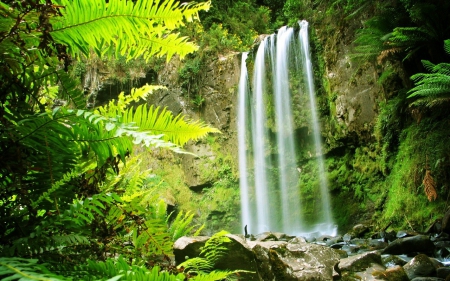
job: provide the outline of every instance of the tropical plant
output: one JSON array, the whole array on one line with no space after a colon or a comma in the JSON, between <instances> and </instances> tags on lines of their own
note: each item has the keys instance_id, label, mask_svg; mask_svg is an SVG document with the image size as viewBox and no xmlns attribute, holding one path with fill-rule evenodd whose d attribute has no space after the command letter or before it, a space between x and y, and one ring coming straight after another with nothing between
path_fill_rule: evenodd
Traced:
<instances>
[{"instance_id":1,"label":"tropical plant","mask_svg":"<svg viewBox=\"0 0 450 281\"><path fill-rule=\"evenodd\" d=\"M376 15L365 22L365 28L359 31L355 42L357 45L356 51L357 55L365 57L377 57L380 64L384 59L398 55L405 61L413 61L422 59L425 57L433 60L438 61L443 59L443 53L440 48L436 48L443 40L447 39L450 34L449 23L447 17L443 16L449 8L449 3L445 1L431 1L411 0L413 1L388 2L376 7Z\"/></svg>"},{"instance_id":2,"label":"tropical plant","mask_svg":"<svg viewBox=\"0 0 450 281\"><path fill-rule=\"evenodd\" d=\"M231 239L226 236L229 233L225 231L220 231L207 240L205 244L201 249L200 256L193 258L187 260L179 265L178 264L178 268L183 269L187 273L196 277L192 279L196 281L203 280L207 280L212 276L218 280L227 279L241 272L247 272L242 270L230 271L226 271L214 270L215 264L227 253L228 249L226 246L226 244L231 242Z\"/></svg>"},{"instance_id":3,"label":"tropical plant","mask_svg":"<svg viewBox=\"0 0 450 281\"><path fill-rule=\"evenodd\" d=\"M442 62L438 64L434 64L427 60L422 60L423 66L431 73L418 73L410 77L415 83L415 87L410 90L408 98L412 100L412 105L422 105L427 107L431 107L449 101L450 97L450 63ZM444 48L447 54L450 55L450 39L444 41Z\"/></svg>"},{"instance_id":4,"label":"tropical plant","mask_svg":"<svg viewBox=\"0 0 450 281\"><path fill-rule=\"evenodd\" d=\"M121 267L119 275L136 280L140 278L130 277L123 270L138 274L143 266L159 265L168 267L173 244L165 219L154 216L155 208L142 202L145 197L136 196L139 190L123 195L106 185L111 174L119 174L136 145L166 148L176 152L183 152L181 146L189 140L195 140L217 130L199 122L185 120L183 116L174 117L167 110L140 105L133 109L129 104L140 100L159 87L147 85L96 109L86 109L86 101L78 81L68 74L72 60L95 53L99 57L126 55L128 59L143 57L164 56L168 59L176 54L181 57L196 50L196 46L172 32L186 21L198 19L198 11L207 9L210 3L182 4L170 0L106 1L101 0L51 1L24 0L0 2L0 135L0 221L3 230L0 234L0 256L6 256L0 262L0 274L7 279L57 280L57 276L49 273L46 268L66 277L85 280L97 275L76 268L87 260L105 260L108 256L124 255L131 266L122 265L120 260L110 262ZM154 267L155 277L166 280L158 267ZM47 263L47 268L38 264L36 258ZM136 178L134 182L139 185L144 180ZM115 281L123 277L111 276ZM150 273L144 270L141 277Z\"/></svg>"}]
</instances>

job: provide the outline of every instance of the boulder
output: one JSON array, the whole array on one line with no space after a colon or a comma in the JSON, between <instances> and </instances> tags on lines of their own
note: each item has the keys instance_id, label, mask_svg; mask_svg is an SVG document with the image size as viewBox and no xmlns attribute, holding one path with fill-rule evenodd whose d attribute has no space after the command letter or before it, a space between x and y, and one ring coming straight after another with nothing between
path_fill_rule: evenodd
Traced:
<instances>
[{"instance_id":1,"label":"boulder","mask_svg":"<svg viewBox=\"0 0 450 281\"><path fill-rule=\"evenodd\" d=\"M353 273L353 277L354 276L360 280L374 281L378 281L384 280L384 275L381 273L384 273L385 269L382 265L376 264L372 264L372 265L364 270L364 271Z\"/></svg>"},{"instance_id":2,"label":"boulder","mask_svg":"<svg viewBox=\"0 0 450 281\"><path fill-rule=\"evenodd\" d=\"M320 245L304 243L289 243L278 241L267 241L265 242L247 242L250 246L255 254L258 267L258 271L263 280L319 280L332 280L334 276L339 275L335 268L339 260L340 256L333 249Z\"/></svg>"},{"instance_id":3,"label":"boulder","mask_svg":"<svg viewBox=\"0 0 450 281\"><path fill-rule=\"evenodd\" d=\"M348 257L348 258L341 259L340 262L338 266L341 271L361 272L372 266L373 264L377 264L381 265L382 263L381 256L378 252L374 251L370 252L368 252Z\"/></svg>"},{"instance_id":4,"label":"boulder","mask_svg":"<svg viewBox=\"0 0 450 281\"><path fill-rule=\"evenodd\" d=\"M448 279L446 278L450 276L450 268L448 267L439 267L441 268L437 268L437 277L439 278L446 279Z\"/></svg>"},{"instance_id":5,"label":"boulder","mask_svg":"<svg viewBox=\"0 0 450 281\"><path fill-rule=\"evenodd\" d=\"M390 254L394 255L415 253L413 252L429 253L433 252L434 248L434 244L427 235L418 235L410 237L400 238L390 243L382 252L382 254Z\"/></svg>"},{"instance_id":6,"label":"boulder","mask_svg":"<svg viewBox=\"0 0 450 281\"><path fill-rule=\"evenodd\" d=\"M397 266L392 267L387 269L383 272L379 272L373 273L373 275L378 277L383 280L407 281L409 280L403 268L403 267L397 265Z\"/></svg>"},{"instance_id":7,"label":"boulder","mask_svg":"<svg viewBox=\"0 0 450 281\"><path fill-rule=\"evenodd\" d=\"M399 266L403 266L408 262L403 259L395 255L389 255L387 256L382 258L383 265L388 268L391 267Z\"/></svg>"},{"instance_id":8,"label":"boulder","mask_svg":"<svg viewBox=\"0 0 450 281\"><path fill-rule=\"evenodd\" d=\"M227 250L223 256L219 258L214 267L223 270L244 270L253 272L251 273L240 273L240 279L254 281L271 280L275 281L294 280L331 280L339 275L337 265L341 256L336 251L328 247L320 245L307 243L302 239L291 239L290 242L280 241L249 241L244 238L237 235L226 235L232 241L225 244ZM174 247L175 259L178 264L185 260L186 256L191 258L199 255L200 247L204 245L208 237L183 237L175 242Z\"/></svg>"},{"instance_id":9,"label":"boulder","mask_svg":"<svg viewBox=\"0 0 450 281\"><path fill-rule=\"evenodd\" d=\"M230 234L226 236L232 241L226 244L227 250L223 256L215 263L215 268L221 270L243 270L252 272L254 273L240 273L240 279L245 280L261 280L258 273L258 267L257 267L255 255L248 246L246 240L239 236Z\"/></svg>"},{"instance_id":10,"label":"boulder","mask_svg":"<svg viewBox=\"0 0 450 281\"><path fill-rule=\"evenodd\" d=\"M271 232L263 232L263 233L256 235L256 241L277 241L279 240L275 234Z\"/></svg>"},{"instance_id":11,"label":"boulder","mask_svg":"<svg viewBox=\"0 0 450 281\"><path fill-rule=\"evenodd\" d=\"M419 254L406 264L403 267L409 279L411 280L417 277L435 277L436 275L436 269L434 264L427 255L423 254Z\"/></svg>"},{"instance_id":12,"label":"boulder","mask_svg":"<svg viewBox=\"0 0 450 281\"><path fill-rule=\"evenodd\" d=\"M365 234L369 232L369 227L363 224L358 224L353 227L351 232L352 232L353 235L351 236L355 237L362 238Z\"/></svg>"},{"instance_id":13,"label":"boulder","mask_svg":"<svg viewBox=\"0 0 450 281\"><path fill-rule=\"evenodd\" d=\"M371 239L368 244L370 250L380 250L386 248L388 245L388 243L377 239Z\"/></svg>"},{"instance_id":14,"label":"boulder","mask_svg":"<svg viewBox=\"0 0 450 281\"><path fill-rule=\"evenodd\" d=\"M210 237L206 236L202 236L188 237L184 236L175 241L173 247L176 264L180 264L189 258L198 257L200 253L200 248L204 246L206 242Z\"/></svg>"}]
</instances>

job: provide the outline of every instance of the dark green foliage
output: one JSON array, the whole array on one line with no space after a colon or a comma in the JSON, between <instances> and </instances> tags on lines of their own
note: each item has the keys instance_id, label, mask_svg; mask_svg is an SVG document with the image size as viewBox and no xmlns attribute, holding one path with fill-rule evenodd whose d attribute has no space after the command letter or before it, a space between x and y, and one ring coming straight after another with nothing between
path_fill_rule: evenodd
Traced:
<instances>
[{"instance_id":1,"label":"dark green foliage","mask_svg":"<svg viewBox=\"0 0 450 281\"><path fill-rule=\"evenodd\" d=\"M161 87L147 85L140 89L131 91L129 96L119 95L119 99L94 110L86 109L86 99L80 89L79 81L69 76L68 70L71 58L91 55L91 49L101 56L108 52L127 54L128 59L166 54L168 58L176 53L182 57L197 47L170 31L183 25L182 19L196 20L198 11L209 7L208 3L179 6L179 2L163 1L156 7L153 1L80 1L11 1L11 6L0 1L0 92L0 223L2 227L0 234L0 255L12 258L0 258L0 274L7 280L65 280L48 272L47 268L68 278L87 280L97 277L104 278L110 274L111 280L122 278L137 280L149 277L153 280L184 280L184 274L173 276L159 272L163 269L171 270L172 239L167 227L165 214L155 214L159 211L146 196L139 196L145 180L137 176L131 176L133 187L112 188L118 181L112 181L113 175L118 177L134 147L139 144L152 148L163 147L180 152L180 146L192 139L204 137L209 127L200 122L186 122L182 116L173 116L166 111L144 105L130 108L130 104L144 97L153 90ZM87 259L102 260L121 255L125 256L102 266L108 274L94 274L85 264ZM182 216L178 223L189 230L190 219ZM44 268L35 258L47 264ZM150 271L145 268L160 265Z\"/></svg>"},{"instance_id":2,"label":"dark green foliage","mask_svg":"<svg viewBox=\"0 0 450 281\"><path fill-rule=\"evenodd\" d=\"M66 279L50 272L48 270L44 265L38 264L38 260L34 259L12 258L6 258L0 257L0 275L2 278L2 280L44 280L53 281L66 280Z\"/></svg>"},{"instance_id":3,"label":"dark green foliage","mask_svg":"<svg viewBox=\"0 0 450 281\"><path fill-rule=\"evenodd\" d=\"M396 154L400 141L400 136L401 132L407 125L409 120L408 116L410 111L409 112L405 91L402 91L395 97L384 103L380 103L380 112L378 116L375 131L375 135L378 141L378 145L380 146L383 160L382 162L384 166L383 171L385 174L389 173L390 162L394 160L393 156Z\"/></svg>"},{"instance_id":4,"label":"dark green foliage","mask_svg":"<svg viewBox=\"0 0 450 281\"><path fill-rule=\"evenodd\" d=\"M422 63L429 73L419 73L410 77L415 82L416 86L410 90L408 98L414 100L413 105L424 105L430 107L440 103L447 102L450 97L450 64L443 62L438 64L434 64L427 60L423 60ZM444 49L445 49L448 55L450 55L450 40L446 40Z\"/></svg>"},{"instance_id":5,"label":"dark green foliage","mask_svg":"<svg viewBox=\"0 0 450 281\"><path fill-rule=\"evenodd\" d=\"M384 205L384 211L382 215L382 220L386 222L392 221L397 227L406 227L405 215L411 223L410 227L420 230L431 224L434 220L443 215L445 208L448 191L447 183L449 178L447 157L450 153L447 140L450 137L448 131L448 121L441 117L442 112L437 111L436 113L422 119L420 123L413 123L407 129L403 131L400 141L399 149L392 167L392 172L385 182L389 186L387 199ZM423 189L422 180L425 174L425 169L430 169L433 177L437 185L437 190L438 196L436 201L432 202L428 202L426 195Z\"/></svg>"},{"instance_id":6,"label":"dark green foliage","mask_svg":"<svg viewBox=\"0 0 450 281\"><path fill-rule=\"evenodd\" d=\"M220 258L224 256L228 250L226 244L231 242L230 238L226 237L227 231L220 231L207 240L205 244L201 249L200 256L198 257L192 258L180 264L177 268L183 268L186 273L196 276L193 280L207 280L206 278L209 276L215 280L220 280L232 277L235 274L243 271L235 270L237 271L224 271L214 270L214 265L218 262Z\"/></svg>"}]
</instances>

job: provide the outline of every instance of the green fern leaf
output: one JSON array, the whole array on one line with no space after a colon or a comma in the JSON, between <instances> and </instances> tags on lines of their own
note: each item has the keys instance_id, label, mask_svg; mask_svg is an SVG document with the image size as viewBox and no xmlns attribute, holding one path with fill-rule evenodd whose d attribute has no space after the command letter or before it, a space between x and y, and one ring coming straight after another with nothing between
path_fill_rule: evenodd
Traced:
<instances>
[{"instance_id":1,"label":"green fern leaf","mask_svg":"<svg viewBox=\"0 0 450 281\"><path fill-rule=\"evenodd\" d=\"M68 280L64 278L55 274L50 273L43 265L37 264L38 260L34 259L10 258L0 257L0 276L4 276L1 279L6 281L13 280L30 280L51 281L55 281Z\"/></svg>"},{"instance_id":2,"label":"green fern leaf","mask_svg":"<svg viewBox=\"0 0 450 281\"><path fill-rule=\"evenodd\" d=\"M156 56L167 55L168 61L175 52L183 57L188 53L195 51L197 47L175 34L168 33L183 25L183 19L190 21L198 19L198 12L209 8L210 2L195 4L181 4L177 1L169 0L139 0L134 3L130 1L111 0L107 3L103 0L77 0L73 1L62 0L60 4L66 7L61 10L62 17L52 19L53 29L51 34L56 42L69 46L71 54L75 55L80 51L88 57L90 52L89 48L93 48L99 56L105 53L104 47L110 48L115 45L116 54L127 54L128 59L136 58L142 56L146 59ZM176 47L174 51L171 47Z\"/></svg>"},{"instance_id":3,"label":"green fern leaf","mask_svg":"<svg viewBox=\"0 0 450 281\"><path fill-rule=\"evenodd\" d=\"M173 117L172 113L164 109L160 110L160 108L151 106L149 109L145 103L137 107L135 110L131 109L127 110L123 115L121 120L125 123L133 123L141 129L139 130L147 130L156 135L162 134L164 139L165 140L181 146L190 140L197 140L204 137L209 133L216 133L221 131L208 126L200 122L188 122L180 115Z\"/></svg>"}]
</instances>

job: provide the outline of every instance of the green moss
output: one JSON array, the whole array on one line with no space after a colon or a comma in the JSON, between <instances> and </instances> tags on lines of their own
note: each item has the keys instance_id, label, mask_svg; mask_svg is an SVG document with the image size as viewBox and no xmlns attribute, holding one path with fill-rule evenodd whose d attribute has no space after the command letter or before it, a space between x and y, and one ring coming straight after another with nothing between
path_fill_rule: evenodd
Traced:
<instances>
[{"instance_id":1,"label":"green moss","mask_svg":"<svg viewBox=\"0 0 450 281\"><path fill-rule=\"evenodd\" d=\"M382 220L386 222L391 222L400 227L408 227L417 230L422 230L432 223L436 219L444 213L448 194L447 180L448 176L447 166L450 149L448 145L448 140L450 137L447 120L437 120L434 118L427 118L418 124L414 123L404 130L400 139L400 145L391 172L386 181L385 187L388 191L385 207ZM433 202L428 201L423 189L422 181L427 168L430 169L436 183L438 196L437 200Z\"/></svg>"}]
</instances>

